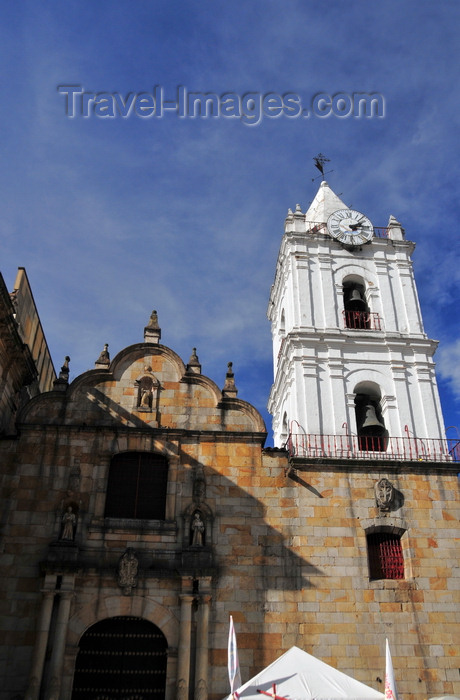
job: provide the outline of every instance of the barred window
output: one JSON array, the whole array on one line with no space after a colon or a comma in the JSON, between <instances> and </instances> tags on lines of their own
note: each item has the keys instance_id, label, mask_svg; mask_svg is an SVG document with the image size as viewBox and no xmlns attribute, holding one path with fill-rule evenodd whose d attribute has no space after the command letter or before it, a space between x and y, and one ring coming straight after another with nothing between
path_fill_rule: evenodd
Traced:
<instances>
[{"instance_id":1,"label":"barred window","mask_svg":"<svg viewBox=\"0 0 460 700\"><path fill-rule=\"evenodd\" d=\"M115 455L111 462L108 481L105 511L105 517L133 519L157 519L164 520L165 516L168 467L167 459L162 455L144 452L127 452Z\"/></svg>"},{"instance_id":2,"label":"barred window","mask_svg":"<svg viewBox=\"0 0 460 700\"><path fill-rule=\"evenodd\" d=\"M400 535L386 532L374 532L367 535L368 556L370 580L393 579L404 579L404 562Z\"/></svg>"}]
</instances>

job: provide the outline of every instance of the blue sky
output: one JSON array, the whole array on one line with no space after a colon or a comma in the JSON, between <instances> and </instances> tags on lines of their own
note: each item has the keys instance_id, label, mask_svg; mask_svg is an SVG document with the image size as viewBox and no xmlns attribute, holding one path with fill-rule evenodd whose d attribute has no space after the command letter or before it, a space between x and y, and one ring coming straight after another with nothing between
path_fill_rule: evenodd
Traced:
<instances>
[{"instance_id":1,"label":"blue sky","mask_svg":"<svg viewBox=\"0 0 460 700\"><path fill-rule=\"evenodd\" d=\"M271 340L266 308L287 209L300 203L304 212L319 186L312 160L320 151L330 158L328 182L347 204L366 213L376 226L385 226L391 213L403 223L408 238L416 242L415 269L426 332L441 342L436 358L446 425L460 426L459 248L458 161L459 106L458 79L460 6L457 0L363 1L264 0L225 2L221 0L50 2L3 3L0 26L3 71L0 122L2 138L1 196L2 200L1 270L11 290L18 265L26 267L56 368L71 355L71 379L92 366L106 342L112 357L126 345L141 341L151 310L158 309L163 341L186 361L195 345L204 371L222 388L228 361L233 361L239 397L254 403L271 427L265 407L272 380ZM161 117L66 117L65 96L56 90L59 85L79 85L87 92L128 94L153 91L155 85L163 86L166 99L174 100L178 84L190 92L298 94L306 106L317 93L379 93L385 99L385 117L264 117L258 125L249 125L237 118L180 118L172 111Z\"/></svg>"}]
</instances>

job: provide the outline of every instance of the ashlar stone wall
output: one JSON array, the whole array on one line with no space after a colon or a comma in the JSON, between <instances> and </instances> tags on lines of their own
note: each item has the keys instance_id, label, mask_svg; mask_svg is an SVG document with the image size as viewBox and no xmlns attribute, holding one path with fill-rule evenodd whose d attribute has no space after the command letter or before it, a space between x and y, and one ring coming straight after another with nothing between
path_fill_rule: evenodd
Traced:
<instances>
[{"instance_id":1,"label":"ashlar stone wall","mask_svg":"<svg viewBox=\"0 0 460 700\"><path fill-rule=\"evenodd\" d=\"M265 427L256 409L238 398L230 376L223 391L202 374L189 371L175 353L161 345L138 344L123 351L105 368L98 368L31 400L20 415L17 437L0 440L2 528L0 594L0 700L35 698L70 700L80 637L97 621L123 614L149 619L165 635L168 651L166 698L220 699L228 693L227 648L229 614L235 622L243 682L295 645L374 688L383 690L385 637L389 638L398 687L404 699L414 700L446 694L459 694L458 483L453 465L424 463L290 462L284 450L264 449ZM165 520L142 520L104 517L111 458L128 451L165 455L169 464ZM369 581L365 532L384 525L401 533L405 565L404 580ZM375 485L383 476L393 484L397 497L385 513L376 503ZM131 548L139 565L130 585L120 585L119 559ZM197 509L204 520L205 534L202 545L191 546L191 519ZM74 539L63 541L63 518L69 507L77 519ZM145 385L152 393L142 400Z\"/></svg>"}]
</instances>

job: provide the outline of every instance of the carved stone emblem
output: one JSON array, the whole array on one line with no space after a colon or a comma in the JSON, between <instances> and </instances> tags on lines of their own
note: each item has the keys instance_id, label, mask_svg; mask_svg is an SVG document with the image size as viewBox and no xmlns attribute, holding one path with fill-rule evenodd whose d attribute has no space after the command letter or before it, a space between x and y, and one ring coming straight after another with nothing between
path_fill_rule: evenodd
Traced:
<instances>
[{"instance_id":1,"label":"carved stone emblem","mask_svg":"<svg viewBox=\"0 0 460 700\"><path fill-rule=\"evenodd\" d=\"M376 501L377 505L381 511L390 511L392 505L394 500L395 492L393 485L388 479L382 478L376 483L375 487L375 491Z\"/></svg>"},{"instance_id":2,"label":"carved stone emblem","mask_svg":"<svg viewBox=\"0 0 460 700\"><path fill-rule=\"evenodd\" d=\"M133 548L128 548L119 560L118 571L118 584L123 590L123 595L130 595L133 588L137 586L138 580L138 575L139 561Z\"/></svg>"}]
</instances>

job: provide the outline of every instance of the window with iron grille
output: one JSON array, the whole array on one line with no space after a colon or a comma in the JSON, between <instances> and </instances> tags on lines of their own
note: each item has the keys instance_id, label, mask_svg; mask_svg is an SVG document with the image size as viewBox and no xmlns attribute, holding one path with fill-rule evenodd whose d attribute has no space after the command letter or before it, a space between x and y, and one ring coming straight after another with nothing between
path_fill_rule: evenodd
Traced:
<instances>
[{"instance_id":1,"label":"window with iron grille","mask_svg":"<svg viewBox=\"0 0 460 700\"><path fill-rule=\"evenodd\" d=\"M400 535L384 532L375 532L367 535L368 558L369 564L370 580L393 579L404 579L404 562Z\"/></svg>"},{"instance_id":2,"label":"window with iron grille","mask_svg":"<svg viewBox=\"0 0 460 700\"><path fill-rule=\"evenodd\" d=\"M141 452L128 452L115 455L111 461L107 489L105 512L105 517L133 519L157 519L164 520L165 516L168 467L167 459L160 454Z\"/></svg>"}]
</instances>

